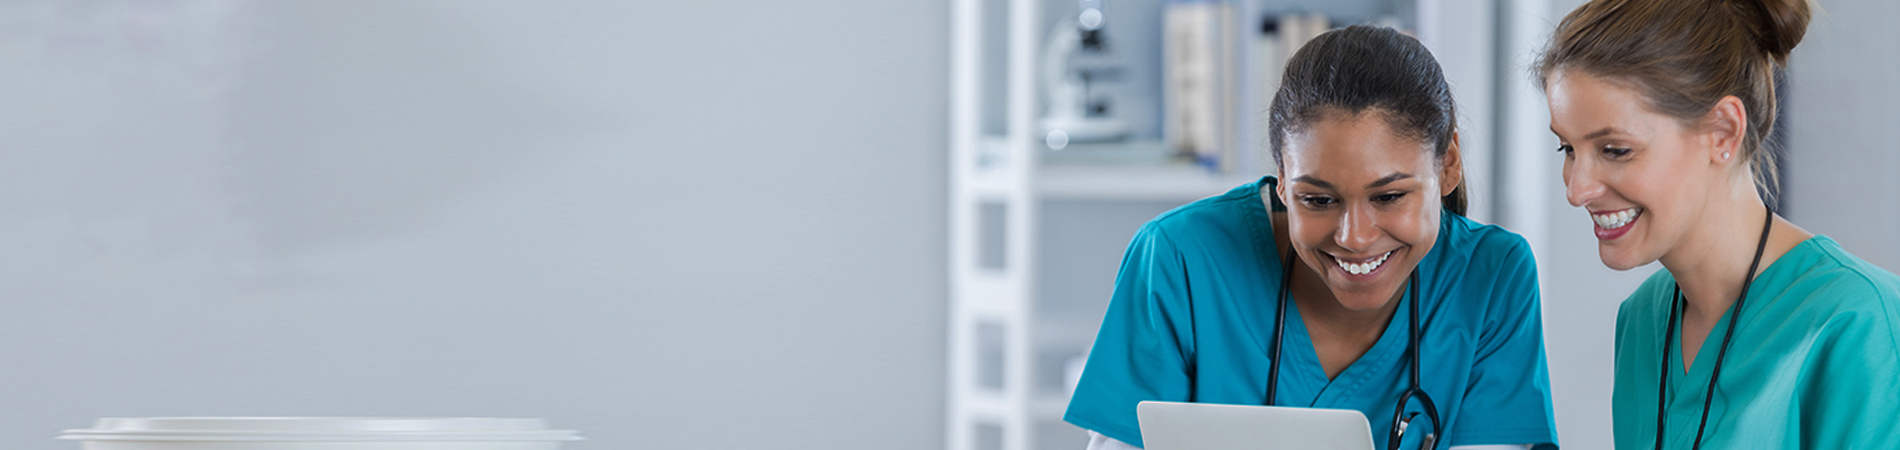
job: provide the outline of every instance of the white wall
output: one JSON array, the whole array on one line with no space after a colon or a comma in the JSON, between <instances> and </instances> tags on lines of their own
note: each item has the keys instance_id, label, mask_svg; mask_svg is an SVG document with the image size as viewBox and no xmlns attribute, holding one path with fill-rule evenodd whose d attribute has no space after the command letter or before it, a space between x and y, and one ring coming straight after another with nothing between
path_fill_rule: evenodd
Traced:
<instances>
[{"instance_id":1,"label":"white wall","mask_svg":"<svg viewBox=\"0 0 1900 450\"><path fill-rule=\"evenodd\" d=\"M942 443L947 10L934 2L680 2L372 1L258 2L235 0L138 1L0 2L0 282L0 387L0 446L13 449L74 449L50 437L105 415L480 415L545 417L594 438L571 448L933 448Z\"/></svg>"}]
</instances>

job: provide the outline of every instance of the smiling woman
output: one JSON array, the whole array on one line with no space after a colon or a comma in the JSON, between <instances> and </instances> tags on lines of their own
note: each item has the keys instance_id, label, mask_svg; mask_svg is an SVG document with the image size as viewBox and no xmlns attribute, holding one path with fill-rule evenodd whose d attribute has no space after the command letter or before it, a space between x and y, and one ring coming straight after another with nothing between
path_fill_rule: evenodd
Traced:
<instances>
[{"instance_id":1,"label":"smiling woman","mask_svg":"<svg viewBox=\"0 0 1900 450\"><path fill-rule=\"evenodd\" d=\"M1290 148L1282 154L1281 175L1291 177L1275 191L1277 199L1291 207L1284 217L1286 239L1279 240L1282 253L1290 246L1303 264L1296 269L1292 297L1309 320L1310 332L1332 337L1314 340L1327 375L1332 378L1368 350L1393 315L1408 277L1436 244L1441 211L1435 194L1458 180L1455 145L1448 153L1451 164L1440 164L1420 143L1393 132L1378 110L1355 113L1334 112L1287 141Z\"/></svg>"},{"instance_id":2,"label":"smiling woman","mask_svg":"<svg viewBox=\"0 0 1900 450\"><path fill-rule=\"evenodd\" d=\"M1559 137L1568 202L1590 214L1602 263L1620 271L1659 261L1664 266L1622 303L1616 323L1614 413L1616 447L1623 450L1656 448L1892 448L1900 434L1892 419L1900 414L1900 354L1900 277L1857 258L1828 237L1815 235L1776 215L1760 193L1774 188L1772 149L1762 144L1776 120L1775 75L1806 32L1812 7L1806 0L1594 0L1569 13L1559 25L1538 67L1549 101L1552 131Z\"/></svg>"},{"instance_id":3,"label":"smiling woman","mask_svg":"<svg viewBox=\"0 0 1900 450\"><path fill-rule=\"evenodd\" d=\"M1462 173L1452 96L1439 65L1419 41L1387 28L1354 26L1322 34L1292 56L1270 111L1269 138L1277 165L1276 174L1170 211L1145 224L1128 248L1107 314L1065 418L1094 433L1091 448L1110 449L1142 444L1135 405L1148 400L1349 409L1366 414L1380 448L1553 447L1555 437L1545 362L1535 266L1526 242L1516 234L1463 218Z\"/></svg>"}]
</instances>

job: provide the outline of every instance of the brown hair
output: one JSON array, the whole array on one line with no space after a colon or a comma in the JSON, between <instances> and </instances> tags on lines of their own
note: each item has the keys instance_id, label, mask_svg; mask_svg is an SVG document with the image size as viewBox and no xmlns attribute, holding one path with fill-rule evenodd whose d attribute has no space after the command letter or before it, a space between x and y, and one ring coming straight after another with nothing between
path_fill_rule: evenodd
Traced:
<instances>
[{"instance_id":1,"label":"brown hair","mask_svg":"<svg viewBox=\"0 0 1900 450\"><path fill-rule=\"evenodd\" d=\"M1753 168L1757 186L1772 194L1776 185L1774 157L1762 146L1776 119L1775 71L1785 64L1791 51L1802 39L1812 13L1808 0L1593 0L1567 14L1557 27L1536 68L1541 88L1557 70L1574 70L1624 85L1647 99L1647 109L1692 124L1704 119L1723 96L1736 96L1745 107L1747 128L1739 153Z\"/></svg>"}]
</instances>

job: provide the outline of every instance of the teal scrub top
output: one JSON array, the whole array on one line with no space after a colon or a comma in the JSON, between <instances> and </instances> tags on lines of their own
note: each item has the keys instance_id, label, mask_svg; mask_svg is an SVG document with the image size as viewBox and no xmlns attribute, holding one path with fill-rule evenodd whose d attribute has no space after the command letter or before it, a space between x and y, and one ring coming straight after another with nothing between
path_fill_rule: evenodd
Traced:
<instances>
[{"instance_id":1,"label":"teal scrub top","mask_svg":"<svg viewBox=\"0 0 1900 450\"><path fill-rule=\"evenodd\" d=\"M1900 448L1900 278L1848 253L1829 237L1817 236L1797 245L1760 273L1749 290L1712 401L1702 445L1703 449L1845 449ZM1675 280L1666 269L1654 274L1621 305L1617 322L1613 408L1616 448L1626 450L1655 448L1663 341L1675 292ZM1718 349L1731 320L1731 310L1714 327L1685 374L1680 351L1670 351L1665 449L1689 449L1696 435ZM1678 331L1673 346L1682 348Z\"/></svg>"},{"instance_id":2,"label":"teal scrub top","mask_svg":"<svg viewBox=\"0 0 1900 450\"><path fill-rule=\"evenodd\" d=\"M1139 402L1149 400L1261 405L1270 368L1269 350L1283 271L1262 189L1272 191L1275 180L1269 177L1166 212L1142 226L1128 247L1107 312L1065 416L1066 421L1132 445L1143 446L1135 409ZM1518 235L1444 211L1436 244L1419 265L1421 386L1435 402L1446 429L1441 445L1538 444L1538 448L1555 448L1556 439L1542 332L1536 269L1528 244ZM1288 308L1277 405L1358 410L1367 416L1378 448L1384 448L1398 397L1409 385L1409 304L1403 304L1373 347L1334 379L1328 381L1295 305ZM1402 448L1416 448L1431 422L1421 413L1405 434ZM1407 410L1423 412L1414 400ZM1275 199L1274 210L1285 210Z\"/></svg>"}]
</instances>

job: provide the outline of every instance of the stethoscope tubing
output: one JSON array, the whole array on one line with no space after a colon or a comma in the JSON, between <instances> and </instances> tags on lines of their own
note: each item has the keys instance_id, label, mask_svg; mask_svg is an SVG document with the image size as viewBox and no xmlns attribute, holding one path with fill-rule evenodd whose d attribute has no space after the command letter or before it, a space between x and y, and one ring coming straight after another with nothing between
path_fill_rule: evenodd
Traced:
<instances>
[{"instance_id":1,"label":"stethoscope tubing","mask_svg":"<svg viewBox=\"0 0 1900 450\"><path fill-rule=\"evenodd\" d=\"M1729 322L1708 384L1698 428L1691 449L1699 450L1705 432L1713 397L1725 358L1738 323L1743 304L1765 251L1765 246L1771 231L1774 214L1770 207L1767 212L1754 256L1741 287L1741 293L1731 307ZM1663 337L1662 368L1658 386L1657 430L1654 449L1663 449L1666 420L1668 374L1673 370L1670 359L1680 311L1687 306L1679 285L1675 287L1667 329Z\"/></svg>"},{"instance_id":2,"label":"stethoscope tubing","mask_svg":"<svg viewBox=\"0 0 1900 450\"><path fill-rule=\"evenodd\" d=\"M1410 386L1399 398L1394 415L1392 427L1388 435L1388 449L1396 450L1403 435L1404 427L1410 418L1405 415L1405 407L1412 398L1418 399L1433 427L1433 433L1427 435L1422 442L1429 449L1437 448L1435 435L1442 431L1442 424L1434 403L1420 386L1420 364L1419 348L1420 334L1419 319L1418 270L1415 266L1408 280L1408 288L1411 296L1409 330ZM1289 250L1283 261L1284 272L1281 281L1281 288L1278 300L1275 329L1270 351L1270 372L1267 382L1265 404L1272 407L1277 401L1277 382L1283 344L1288 300L1293 272L1294 253Z\"/></svg>"}]
</instances>

